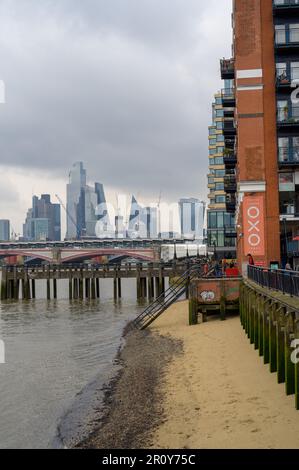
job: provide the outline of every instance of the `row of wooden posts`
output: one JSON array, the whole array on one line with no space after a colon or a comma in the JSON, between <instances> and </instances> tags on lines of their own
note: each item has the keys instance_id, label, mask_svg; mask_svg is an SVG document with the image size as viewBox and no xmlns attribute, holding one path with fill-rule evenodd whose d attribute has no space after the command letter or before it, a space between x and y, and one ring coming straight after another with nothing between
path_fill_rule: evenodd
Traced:
<instances>
[{"instance_id":1,"label":"row of wooden posts","mask_svg":"<svg viewBox=\"0 0 299 470\"><path fill-rule=\"evenodd\" d=\"M26 270L22 278L15 277L12 279L8 279L2 274L1 287L1 300L18 300L20 297L24 300L36 299L36 279L30 277ZM95 299L100 298L100 277L90 277L82 276L79 271L76 276L75 273L68 278L69 299ZM142 278L137 270L136 277L136 289L137 299L154 299L165 292L165 278L161 275L158 277L150 275ZM50 300L52 298L57 299L57 278L52 276L45 279L46 285L47 299ZM112 279L113 285L113 293L114 299L120 299L122 296L122 278L117 276L117 271Z\"/></svg>"},{"instance_id":2,"label":"row of wooden posts","mask_svg":"<svg viewBox=\"0 0 299 470\"><path fill-rule=\"evenodd\" d=\"M240 310L241 322L243 327L255 349L259 351L259 355L264 358L264 364L269 364L270 372L277 373L278 384L285 383L286 395L295 395L295 405L297 410L299 410L299 365L295 359L293 341L299 338L299 310L261 292L261 291L245 283L241 286L240 297Z\"/></svg>"}]
</instances>

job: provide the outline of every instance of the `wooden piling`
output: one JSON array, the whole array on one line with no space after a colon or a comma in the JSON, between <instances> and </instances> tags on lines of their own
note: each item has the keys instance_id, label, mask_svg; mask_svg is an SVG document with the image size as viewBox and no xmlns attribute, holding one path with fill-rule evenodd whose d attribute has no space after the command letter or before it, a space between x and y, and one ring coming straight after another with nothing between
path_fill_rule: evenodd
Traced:
<instances>
[{"instance_id":1,"label":"wooden piling","mask_svg":"<svg viewBox=\"0 0 299 470\"><path fill-rule=\"evenodd\" d=\"M285 308L280 306L278 313L277 321L276 326L276 332L277 342L276 346L277 356L277 375L278 383L280 384L285 382L285 344L284 335L285 329L283 316L285 315Z\"/></svg>"},{"instance_id":2,"label":"wooden piling","mask_svg":"<svg viewBox=\"0 0 299 470\"><path fill-rule=\"evenodd\" d=\"M100 284L98 276L96 279L96 294L97 298L100 298Z\"/></svg>"},{"instance_id":3,"label":"wooden piling","mask_svg":"<svg viewBox=\"0 0 299 470\"><path fill-rule=\"evenodd\" d=\"M69 300L72 300L73 298L73 281L72 276L70 273L69 282Z\"/></svg>"},{"instance_id":4,"label":"wooden piling","mask_svg":"<svg viewBox=\"0 0 299 470\"><path fill-rule=\"evenodd\" d=\"M57 299L57 280L55 277L53 280L53 298L56 299Z\"/></svg>"},{"instance_id":5,"label":"wooden piling","mask_svg":"<svg viewBox=\"0 0 299 470\"><path fill-rule=\"evenodd\" d=\"M32 279L31 283L32 291L32 299L35 299L36 297L36 292L35 279ZM18 292L16 295L18 299Z\"/></svg>"},{"instance_id":6,"label":"wooden piling","mask_svg":"<svg viewBox=\"0 0 299 470\"><path fill-rule=\"evenodd\" d=\"M285 372L286 392L287 396L295 394L295 365L292 359L292 353L293 351L291 347L291 342L295 339L294 330L294 321L295 319L291 313L289 313L286 318L284 335L285 345Z\"/></svg>"},{"instance_id":7,"label":"wooden piling","mask_svg":"<svg viewBox=\"0 0 299 470\"><path fill-rule=\"evenodd\" d=\"M3 267L2 270L1 288L1 300L6 300L7 298L7 268L5 267Z\"/></svg>"}]
</instances>

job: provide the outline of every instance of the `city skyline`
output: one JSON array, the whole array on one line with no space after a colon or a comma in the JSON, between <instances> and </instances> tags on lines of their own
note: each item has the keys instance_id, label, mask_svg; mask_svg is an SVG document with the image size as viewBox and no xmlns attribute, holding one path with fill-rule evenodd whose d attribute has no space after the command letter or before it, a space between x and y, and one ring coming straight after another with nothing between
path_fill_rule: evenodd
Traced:
<instances>
[{"instance_id":1,"label":"city skyline","mask_svg":"<svg viewBox=\"0 0 299 470\"><path fill-rule=\"evenodd\" d=\"M40 195L32 194L31 205L24 214L21 232L16 232L13 219L9 219L11 239L37 240L50 239L54 240L63 239L73 239L77 237L84 237L103 238L107 229L107 238L112 237L111 232L115 232L120 238L125 237L157 238L161 234L174 233L192 238L202 238L205 225L205 213L206 203L197 198L189 197L182 197L170 203L163 201L163 194L160 190L159 200L145 201L141 198L136 199L135 194L114 194L115 201L106 199L105 192L105 184L98 182L91 182L88 176L88 168L84 167L84 162L74 162L69 172L69 178L66 182L66 200L62 200L58 193L53 196L44 190ZM97 225L100 220L101 224Z\"/></svg>"},{"instance_id":2,"label":"city skyline","mask_svg":"<svg viewBox=\"0 0 299 470\"><path fill-rule=\"evenodd\" d=\"M115 193L142 195L145 205L158 199L161 188L166 202L176 201L182 196L206 199L207 133L206 124L210 111L210 101L215 89L220 88L218 54L228 55L230 48L230 0L214 1L206 3L190 0L187 7L180 1L148 2L143 2L142 10L137 2L116 2L124 15L120 18L108 2L89 2L89 8L62 0L55 9L47 2L37 5L29 1L20 8L19 2L1 2L0 31L2 48L1 75L6 85L6 104L0 105L1 142L0 217L5 219L10 214L14 231L20 233L25 212L30 205L32 195L47 192L54 198L57 192L65 202L65 175L73 161L83 160L89 168L92 180L105 182L107 199L113 200ZM146 18L159 18L159 26ZM43 27L37 27L41 16Z\"/></svg>"}]
</instances>

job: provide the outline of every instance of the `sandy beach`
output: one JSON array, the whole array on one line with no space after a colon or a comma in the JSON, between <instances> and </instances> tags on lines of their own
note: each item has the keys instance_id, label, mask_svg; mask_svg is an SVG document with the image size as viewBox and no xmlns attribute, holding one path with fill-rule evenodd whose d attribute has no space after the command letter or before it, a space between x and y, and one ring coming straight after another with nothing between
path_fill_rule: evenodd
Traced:
<instances>
[{"instance_id":1,"label":"sandy beach","mask_svg":"<svg viewBox=\"0 0 299 470\"><path fill-rule=\"evenodd\" d=\"M283 385L278 385L276 375L269 372L269 367L263 364L263 360L250 344L242 328L238 316L222 322L217 319L192 327L188 326L188 302L181 302L173 306L156 321L151 328L152 333L169 336L183 343L183 355L176 356L170 364L161 384L165 417L164 421L152 435L152 448L187 448L206 449L245 448L249 449L270 448L299 448L299 414L294 407L294 396L286 397Z\"/></svg>"},{"instance_id":2,"label":"sandy beach","mask_svg":"<svg viewBox=\"0 0 299 470\"><path fill-rule=\"evenodd\" d=\"M186 448L197 449L256 449L263 448L274 449L299 448L299 414L295 409L293 396L287 398L283 385L278 385L276 374L271 374L246 336L241 326L239 317L232 317L223 322L216 318L192 327L188 326L188 302L179 302L172 306L146 331L136 331L127 335L124 348L120 351L118 360L122 368L118 376L107 388L103 411L103 417L95 426L95 430L89 438L78 446L85 448L128 449L148 448L165 449L169 448L182 449Z\"/></svg>"}]
</instances>

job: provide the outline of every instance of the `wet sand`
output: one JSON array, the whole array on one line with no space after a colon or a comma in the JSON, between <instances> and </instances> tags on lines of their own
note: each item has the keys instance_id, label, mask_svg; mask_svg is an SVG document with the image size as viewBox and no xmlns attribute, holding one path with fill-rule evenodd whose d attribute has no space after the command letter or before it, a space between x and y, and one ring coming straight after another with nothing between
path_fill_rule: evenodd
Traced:
<instances>
[{"instance_id":1,"label":"wet sand","mask_svg":"<svg viewBox=\"0 0 299 470\"><path fill-rule=\"evenodd\" d=\"M215 319L206 323L192 327L188 326L188 304L184 302L173 306L150 328L154 334L167 335L184 343L184 354L174 359L169 366L162 384L164 412L166 416L165 420L154 433L151 445L156 448L192 448L201 449L216 448L220 449L231 448L235 449L244 448L250 449L269 448L299 448L299 415L294 406L294 396L289 397L285 396L284 385L277 385L277 374L270 374L269 367L263 364L263 360L250 344L242 328L238 317L231 318L224 322Z\"/></svg>"},{"instance_id":2,"label":"wet sand","mask_svg":"<svg viewBox=\"0 0 299 470\"><path fill-rule=\"evenodd\" d=\"M165 449L169 448L220 449L299 448L299 415L294 406L294 396L286 397L283 385L278 385L276 374L272 374L249 342L242 328L238 316L222 322L217 318L191 328L188 324L188 302L179 302L166 311L146 332L135 332L127 337L126 344L118 357L123 369L118 377L108 388L105 399L104 418L97 424L96 431L79 447L121 449L148 448Z\"/></svg>"},{"instance_id":3,"label":"wet sand","mask_svg":"<svg viewBox=\"0 0 299 470\"><path fill-rule=\"evenodd\" d=\"M152 440L152 431L163 422L164 416L162 390L160 385L163 381L168 366L174 357L182 354L182 341L157 334L153 334L148 331L142 332L136 331L126 336L126 342L117 359L122 368L119 374L108 386L105 395L104 406L101 412L102 417L99 422L95 424L95 431L83 442L76 447L83 448L116 449L135 449L147 447Z\"/></svg>"}]
</instances>

